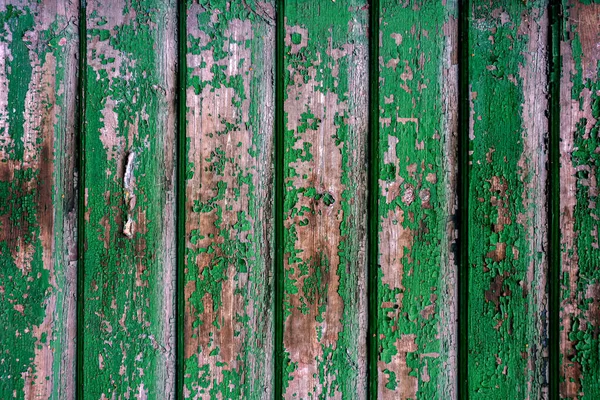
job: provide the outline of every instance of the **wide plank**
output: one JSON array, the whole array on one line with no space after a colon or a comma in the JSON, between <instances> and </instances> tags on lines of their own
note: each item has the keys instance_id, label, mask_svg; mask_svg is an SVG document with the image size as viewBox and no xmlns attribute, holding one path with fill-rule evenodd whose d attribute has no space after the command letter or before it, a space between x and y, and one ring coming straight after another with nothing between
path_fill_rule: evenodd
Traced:
<instances>
[{"instance_id":1,"label":"wide plank","mask_svg":"<svg viewBox=\"0 0 600 400\"><path fill-rule=\"evenodd\" d=\"M462 268L468 268L467 332L468 336L468 395L472 399L496 399L547 398L547 366L548 314L546 241L547 234L546 184L547 180L548 100L547 49L548 35L548 2L544 0L526 1L471 1L468 10L468 91L469 109L468 224L468 259Z\"/></svg>"},{"instance_id":2,"label":"wide plank","mask_svg":"<svg viewBox=\"0 0 600 400\"><path fill-rule=\"evenodd\" d=\"M80 398L145 398L168 399L174 396L175 342L174 322L175 256L175 230L174 179L176 110L175 103L175 82L177 66L176 5L174 1L147 0L130 2L89 0L85 11L86 23L83 87L84 92L82 146L84 212L83 249L80 265L81 273L79 369L78 385Z\"/></svg>"},{"instance_id":3,"label":"wide plank","mask_svg":"<svg viewBox=\"0 0 600 400\"><path fill-rule=\"evenodd\" d=\"M368 6L365 0L337 1L320 1L298 0L285 3L285 33L283 55L283 106L284 117L283 128L283 176L284 194L283 217L283 306L283 316L282 392L285 398L366 398L366 324L366 161L368 113L368 40L367 36Z\"/></svg>"},{"instance_id":4,"label":"wide plank","mask_svg":"<svg viewBox=\"0 0 600 400\"><path fill-rule=\"evenodd\" d=\"M596 1L564 0L562 4L563 8L562 20L563 32L560 44L560 53L562 61L562 73L560 83L560 199L561 264L560 325L560 398L571 399L600 399L600 246L598 235L600 217L597 178L600 159L600 3Z\"/></svg>"},{"instance_id":5,"label":"wide plank","mask_svg":"<svg viewBox=\"0 0 600 400\"><path fill-rule=\"evenodd\" d=\"M177 239L185 241L184 300L183 353L183 398L226 398L263 399L272 395L273 365L273 207L274 57L275 34L273 2L220 0L208 2L187 1L186 12L186 75L185 182L185 236Z\"/></svg>"},{"instance_id":6,"label":"wide plank","mask_svg":"<svg viewBox=\"0 0 600 400\"><path fill-rule=\"evenodd\" d=\"M75 145L78 37L77 33L78 3L53 0L33 2L10 0L0 2L0 321L0 398L74 399L75 354L76 226L77 206L75 184Z\"/></svg>"},{"instance_id":7,"label":"wide plank","mask_svg":"<svg viewBox=\"0 0 600 400\"><path fill-rule=\"evenodd\" d=\"M457 324L457 293L456 234L455 219L457 208L456 178L457 170L458 77L458 25L456 1L403 1L381 0L379 4L379 79L378 100L378 208L377 212L378 246L377 308L369 311L376 314L377 384L378 399L453 398L457 395Z\"/></svg>"}]
</instances>

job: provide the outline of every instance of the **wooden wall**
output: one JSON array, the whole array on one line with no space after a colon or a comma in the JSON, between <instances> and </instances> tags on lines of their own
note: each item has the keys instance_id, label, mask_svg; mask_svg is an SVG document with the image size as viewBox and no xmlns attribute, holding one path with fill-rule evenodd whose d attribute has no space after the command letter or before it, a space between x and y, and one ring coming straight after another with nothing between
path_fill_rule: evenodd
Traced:
<instances>
[{"instance_id":1,"label":"wooden wall","mask_svg":"<svg viewBox=\"0 0 600 400\"><path fill-rule=\"evenodd\" d=\"M318 399L600 399L600 266L598 169L600 165L600 2L594 0L141 0L0 0L0 399Z\"/></svg>"}]
</instances>

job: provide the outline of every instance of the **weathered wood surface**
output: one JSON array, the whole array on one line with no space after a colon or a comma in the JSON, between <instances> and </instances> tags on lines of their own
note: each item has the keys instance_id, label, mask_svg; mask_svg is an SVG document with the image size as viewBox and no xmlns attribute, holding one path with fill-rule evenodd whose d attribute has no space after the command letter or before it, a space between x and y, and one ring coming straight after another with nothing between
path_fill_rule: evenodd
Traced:
<instances>
[{"instance_id":1,"label":"weathered wood surface","mask_svg":"<svg viewBox=\"0 0 600 400\"><path fill-rule=\"evenodd\" d=\"M273 263L273 161L275 20L273 2L237 1L223 0L200 4L189 0L187 10L186 136L185 227L185 298L183 394L185 398L229 398L262 399L272 395L273 341L272 285Z\"/></svg>"},{"instance_id":2,"label":"weathered wood surface","mask_svg":"<svg viewBox=\"0 0 600 400\"><path fill-rule=\"evenodd\" d=\"M406 3L389 0L381 0L378 12L380 17L379 48L379 191L378 195L379 267L377 284L378 306L377 312L378 398L387 399L441 398L448 399L456 398L457 383L456 342L457 267L454 251L456 236L454 221L457 205L456 189L458 100L457 2L413 1Z\"/></svg>"},{"instance_id":3,"label":"weathered wood surface","mask_svg":"<svg viewBox=\"0 0 600 400\"><path fill-rule=\"evenodd\" d=\"M74 170L76 160L74 142L77 81L76 77L78 44L77 29L78 8L76 2L45 0L40 2L0 1L0 327L0 399L21 398L72 398L74 393L75 337L76 241L75 237L76 201Z\"/></svg>"},{"instance_id":4,"label":"weathered wood surface","mask_svg":"<svg viewBox=\"0 0 600 400\"><path fill-rule=\"evenodd\" d=\"M323 398L442 399L600 398L600 257L597 178L600 124L600 4L598 0L561 0L549 9L550 0L334 1L186 0L84 1L81 20L78 0L0 0L0 398L91 398L270 398L280 392L284 398ZM549 48L549 14L554 12L561 43ZM560 75L548 70L548 56L560 61ZM552 349L559 358L557 368L547 367ZM559 275L560 283L547 282L548 268ZM367 171L374 189L367 204ZM460 326L465 346L457 359ZM369 36L369 15L377 33Z\"/></svg>"},{"instance_id":5,"label":"weathered wood surface","mask_svg":"<svg viewBox=\"0 0 600 400\"><path fill-rule=\"evenodd\" d=\"M468 30L469 139L470 147L468 214L468 264L461 267L469 268L468 299L468 395L472 398L547 398L547 342L546 239L547 231L545 198L548 126L547 115L547 31L548 27L547 0L531 1L471 1Z\"/></svg>"},{"instance_id":6,"label":"weathered wood surface","mask_svg":"<svg viewBox=\"0 0 600 400\"><path fill-rule=\"evenodd\" d=\"M366 394L366 147L368 116L368 60L367 33L368 7L364 0L354 0L347 2L321 2L316 8L313 1L294 1L285 3L284 96L284 205L283 360L282 392L286 398L365 398Z\"/></svg>"},{"instance_id":7,"label":"weathered wood surface","mask_svg":"<svg viewBox=\"0 0 600 400\"><path fill-rule=\"evenodd\" d=\"M597 177L600 155L600 3L596 1L564 0L563 5L563 32L560 50L562 61L562 74L560 82L560 192L561 266L561 335L560 339L561 369L560 397L568 399L600 399L600 247L598 239L599 214Z\"/></svg>"},{"instance_id":8,"label":"weathered wood surface","mask_svg":"<svg viewBox=\"0 0 600 400\"><path fill-rule=\"evenodd\" d=\"M174 393L174 327L175 229L174 178L176 109L175 104L175 82L177 63L176 28L176 3L153 0L128 2L87 1L85 13L87 22L85 63L83 117L85 122L82 134L84 221L83 254L79 266L82 270L81 325L79 353L81 375L78 380L81 398L172 398Z\"/></svg>"}]
</instances>

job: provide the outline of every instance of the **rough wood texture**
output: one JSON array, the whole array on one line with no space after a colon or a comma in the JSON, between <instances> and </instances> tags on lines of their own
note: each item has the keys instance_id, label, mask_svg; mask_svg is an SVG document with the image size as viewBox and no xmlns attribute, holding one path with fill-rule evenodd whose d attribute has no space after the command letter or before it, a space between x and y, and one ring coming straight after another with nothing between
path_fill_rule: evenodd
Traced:
<instances>
[{"instance_id":1,"label":"rough wood texture","mask_svg":"<svg viewBox=\"0 0 600 400\"><path fill-rule=\"evenodd\" d=\"M457 5L455 1L412 1L400 3L392 0L380 0L379 66L380 70L379 99L379 250L378 309L371 312L378 312L378 397L383 399L456 398L456 300L457 271L454 250L456 235L454 220L457 207L456 179L458 100Z\"/></svg>"},{"instance_id":2,"label":"rough wood texture","mask_svg":"<svg viewBox=\"0 0 600 400\"><path fill-rule=\"evenodd\" d=\"M181 398L270 398L281 389L284 398L365 398L400 399L458 399L457 374L461 372L469 399L542 399L550 397L549 380L559 374L560 399L600 399L600 264L598 167L600 163L600 0L465 0L462 31L458 32L458 0L203 0L64 0L0 0L0 398L165 399ZM458 158L458 103L465 99L463 156ZM462 259L463 305L457 310L457 250ZM547 282L549 232L553 261L561 282ZM367 234L370 240L374 293L367 293ZM82 132L76 130L78 77L82 77ZM457 323L464 323L464 357L457 361ZM549 3L556 4L557 31L549 38ZM560 349L560 365L548 372L548 352ZM175 337L181 345L178 388L175 384ZM379 76L369 105L369 64ZM178 57L183 63L181 99L176 97ZM176 144L182 152L180 182L175 182ZM275 153L275 111L284 131ZM374 186L367 211L367 170ZM459 32L467 37L462 59L458 49ZM371 12L377 33L368 38L368 21ZM279 4L284 23L276 27L275 6ZM458 214L457 185L466 196ZM548 54L561 66L548 72ZM457 220L466 234L457 243ZM561 307L548 304L549 289ZM276 34L283 42L276 62ZM175 294L176 272L182 292ZM275 102L276 83L283 98ZM373 135L368 134L369 106ZM560 317L549 326L548 315Z\"/></svg>"},{"instance_id":3,"label":"rough wood texture","mask_svg":"<svg viewBox=\"0 0 600 400\"><path fill-rule=\"evenodd\" d=\"M561 377L560 392L561 398L576 399L600 399L600 276L599 215L597 174L600 160L600 1L564 0L563 5L563 35L560 48L562 60L562 74L560 84L560 120L561 133L560 156L560 220L562 257L561 262Z\"/></svg>"},{"instance_id":4,"label":"rough wood texture","mask_svg":"<svg viewBox=\"0 0 600 400\"><path fill-rule=\"evenodd\" d=\"M177 62L176 43L176 3L156 0L126 2L87 1L87 46L85 78L84 129L83 135L85 223L84 254L80 266L83 270L82 327L80 394L83 398L172 398L174 389L174 278L175 274L174 233L174 167L176 110L174 100Z\"/></svg>"},{"instance_id":5,"label":"rough wood texture","mask_svg":"<svg viewBox=\"0 0 600 400\"><path fill-rule=\"evenodd\" d=\"M468 394L473 399L547 398L547 304L546 281L547 264L545 254L547 229L545 197L548 125L547 116L547 1L507 1L473 1L470 8L468 60L469 66L470 131L469 210L468 254L469 258L468 344L469 358Z\"/></svg>"},{"instance_id":6,"label":"rough wood texture","mask_svg":"<svg viewBox=\"0 0 600 400\"><path fill-rule=\"evenodd\" d=\"M368 91L368 62L367 31L368 9L365 1L320 2L317 8L313 1L299 0L285 4L284 156L285 168L284 228L283 339L283 393L286 398L364 398L366 394L366 169L366 151Z\"/></svg>"},{"instance_id":7,"label":"rough wood texture","mask_svg":"<svg viewBox=\"0 0 600 400\"><path fill-rule=\"evenodd\" d=\"M37 2L0 1L0 322L0 399L19 398L74 398L75 328L75 275L76 245L75 238L76 200L74 171L75 159L74 135L77 80L76 76L78 40L77 35L77 21L78 11L76 3L51 0Z\"/></svg>"},{"instance_id":8,"label":"rough wood texture","mask_svg":"<svg viewBox=\"0 0 600 400\"><path fill-rule=\"evenodd\" d=\"M272 154L274 119L274 49L275 39L273 2L223 0L197 3L189 0L187 11L187 83L186 87L187 153L185 214L185 252L184 398L228 398L261 399L270 396L272 391L273 331L272 294L273 164Z\"/></svg>"}]
</instances>

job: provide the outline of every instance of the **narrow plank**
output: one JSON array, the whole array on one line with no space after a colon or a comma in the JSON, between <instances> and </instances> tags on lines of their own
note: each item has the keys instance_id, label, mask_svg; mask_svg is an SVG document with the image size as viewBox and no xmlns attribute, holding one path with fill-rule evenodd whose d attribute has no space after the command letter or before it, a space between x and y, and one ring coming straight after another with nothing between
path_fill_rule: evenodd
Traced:
<instances>
[{"instance_id":1,"label":"narrow plank","mask_svg":"<svg viewBox=\"0 0 600 400\"><path fill-rule=\"evenodd\" d=\"M469 127L470 149L468 216L469 297L468 302L468 394L472 399L547 398L547 297L546 282L547 266L546 255L547 215L545 198L548 129L547 112L547 38L548 27L547 0L530 1L471 1L468 29L470 123Z\"/></svg>"},{"instance_id":2,"label":"narrow plank","mask_svg":"<svg viewBox=\"0 0 600 400\"><path fill-rule=\"evenodd\" d=\"M380 17L379 42L379 180L378 209L379 246L378 308L370 312L377 312L378 397L383 399L456 398L457 384L456 338L457 300L457 270L455 258L456 231L454 220L457 209L456 174L457 168L458 76L457 41L458 35L457 2L408 1L381 0L378 12Z\"/></svg>"},{"instance_id":3,"label":"narrow plank","mask_svg":"<svg viewBox=\"0 0 600 400\"><path fill-rule=\"evenodd\" d=\"M285 4L284 99L284 217L283 348L283 393L285 398L365 398L366 394L366 217L366 143L368 119L368 58L367 33L368 7L364 0L342 2L297 0Z\"/></svg>"},{"instance_id":4,"label":"narrow plank","mask_svg":"<svg viewBox=\"0 0 600 400\"><path fill-rule=\"evenodd\" d=\"M274 66L274 2L220 0L207 2L188 1L187 14L186 139L187 167L185 209L185 268L184 365L183 392L185 398L231 398L260 399L269 397L272 393L273 345L273 294L272 290L273 258L272 236L273 224L273 190Z\"/></svg>"},{"instance_id":5,"label":"narrow plank","mask_svg":"<svg viewBox=\"0 0 600 400\"><path fill-rule=\"evenodd\" d=\"M600 268L600 247L598 239L599 215L597 177L600 160L600 3L593 1L564 0L563 4L563 35L560 46L562 62L562 73L560 85L560 196L561 264L561 327L560 336L561 372L560 397L570 399L600 399Z\"/></svg>"},{"instance_id":6,"label":"narrow plank","mask_svg":"<svg viewBox=\"0 0 600 400\"><path fill-rule=\"evenodd\" d=\"M0 318L0 398L74 399L76 252L75 225L76 219L75 164L74 149L77 53L78 48L77 25L78 9L76 3L48 0L30 2L9 0L0 4Z\"/></svg>"},{"instance_id":7,"label":"narrow plank","mask_svg":"<svg viewBox=\"0 0 600 400\"><path fill-rule=\"evenodd\" d=\"M87 1L87 53L85 57L83 156L85 218L82 293L82 329L80 394L82 398L172 398L174 394L174 283L175 271L174 222L175 99L176 44L176 6L174 1L151 0L127 2Z\"/></svg>"}]
</instances>

